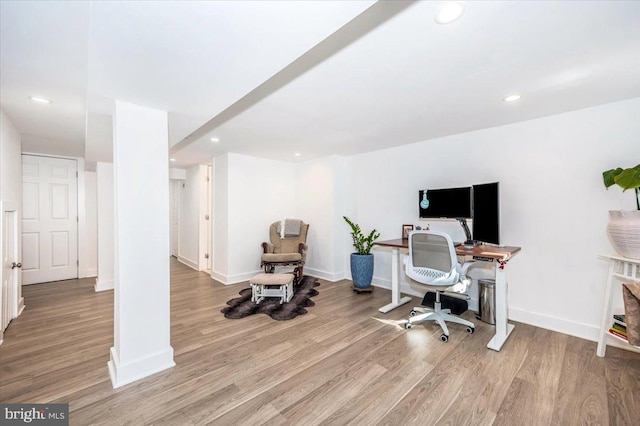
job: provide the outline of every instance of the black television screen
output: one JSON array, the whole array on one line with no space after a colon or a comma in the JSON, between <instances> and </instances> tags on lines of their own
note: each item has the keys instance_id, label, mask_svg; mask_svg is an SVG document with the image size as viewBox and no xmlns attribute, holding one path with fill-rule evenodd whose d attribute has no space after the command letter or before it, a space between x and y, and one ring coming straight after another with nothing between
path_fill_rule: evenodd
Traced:
<instances>
[{"instance_id":1,"label":"black television screen","mask_svg":"<svg viewBox=\"0 0 640 426\"><path fill-rule=\"evenodd\" d=\"M500 211L499 182L483 184L473 186L473 213L472 234L475 241L488 243L500 244L499 223L500 225Z\"/></svg>"},{"instance_id":2,"label":"black television screen","mask_svg":"<svg viewBox=\"0 0 640 426\"><path fill-rule=\"evenodd\" d=\"M419 190L419 218L472 218L472 206L471 187L462 187L460 188L433 189Z\"/></svg>"}]
</instances>

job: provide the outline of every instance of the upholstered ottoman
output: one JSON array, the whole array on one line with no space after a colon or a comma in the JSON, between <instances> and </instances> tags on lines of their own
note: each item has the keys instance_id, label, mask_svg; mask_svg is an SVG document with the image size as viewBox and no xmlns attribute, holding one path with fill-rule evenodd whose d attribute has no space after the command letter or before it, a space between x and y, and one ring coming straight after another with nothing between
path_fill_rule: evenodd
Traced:
<instances>
[{"instance_id":1,"label":"upholstered ottoman","mask_svg":"<svg viewBox=\"0 0 640 426\"><path fill-rule=\"evenodd\" d=\"M251 300L256 303L260 303L266 297L280 297L280 304L285 303L290 301L293 296L293 274L270 274L262 273L251 278L250 282L252 289L252 296Z\"/></svg>"}]
</instances>

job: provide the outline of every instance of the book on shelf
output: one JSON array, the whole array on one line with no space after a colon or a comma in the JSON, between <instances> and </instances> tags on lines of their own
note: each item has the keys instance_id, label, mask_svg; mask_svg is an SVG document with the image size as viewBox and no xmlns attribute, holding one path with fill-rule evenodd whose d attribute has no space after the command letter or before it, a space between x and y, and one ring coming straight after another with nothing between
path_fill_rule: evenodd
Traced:
<instances>
[{"instance_id":1,"label":"book on shelf","mask_svg":"<svg viewBox=\"0 0 640 426\"><path fill-rule=\"evenodd\" d=\"M628 340L628 338L626 334L623 334L616 330L612 328L610 328L609 331L609 333L625 340Z\"/></svg>"},{"instance_id":2,"label":"book on shelf","mask_svg":"<svg viewBox=\"0 0 640 426\"><path fill-rule=\"evenodd\" d=\"M621 323L622 325L626 325L625 320L625 315L623 314L614 314L613 317L615 322Z\"/></svg>"},{"instance_id":3,"label":"book on shelf","mask_svg":"<svg viewBox=\"0 0 640 426\"><path fill-rule=\"evenodd\" d=\"M622 334L627 335L627 330L626 326L622 325L618 323L613 323L611 327L611 329L613 329Z\"/></svg>"}]
</instances>

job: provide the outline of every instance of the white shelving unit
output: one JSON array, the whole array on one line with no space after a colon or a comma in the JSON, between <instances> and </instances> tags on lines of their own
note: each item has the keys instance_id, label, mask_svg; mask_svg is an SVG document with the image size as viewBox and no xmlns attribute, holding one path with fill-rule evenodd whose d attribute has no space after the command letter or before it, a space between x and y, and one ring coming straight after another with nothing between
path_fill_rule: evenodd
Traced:
<instances>
[{"instance_id":1,"label":"white shelving unit","mask_svg":"<svg viewBox=\"0 0 640 426\"><path fill-rule=\"evenodd\" d=\"M640 283L640 259L630 259L619 256L607 255L600 256L609 259L609 265L608 276L605 291L605 297L603 303L602 317L597 348L597 354L600 358L605 356L606 346L610 345L633 351L640 353L640 346L635 346L630 344L624 339L609 332L613 321L612 304L613 294L612 289L613 285L620 285L625 282L630 283Z\"/></svg>"}]
</instances>

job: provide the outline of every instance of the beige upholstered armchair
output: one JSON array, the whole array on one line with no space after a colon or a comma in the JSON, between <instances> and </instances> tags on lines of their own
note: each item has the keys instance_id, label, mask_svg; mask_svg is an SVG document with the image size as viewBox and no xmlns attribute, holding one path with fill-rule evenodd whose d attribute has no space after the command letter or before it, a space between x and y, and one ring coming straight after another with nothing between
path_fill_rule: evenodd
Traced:
<instances>
[{"instance_id":1,"label":"beige upholstered armchair","mask_svg":"<svg viewBox=\"0 0 640 426\"><path fill-rule=\"evenodd\" d=\"M309 225L301 221L288 219L285 221L277 221L270 225L269 232L270 242L262 242L263 252L261 259L261 265L266 273L274 273L276 266L293 266L296 283L302 280L307 248L306 241Z\"/></svg>"}]
</instances>

